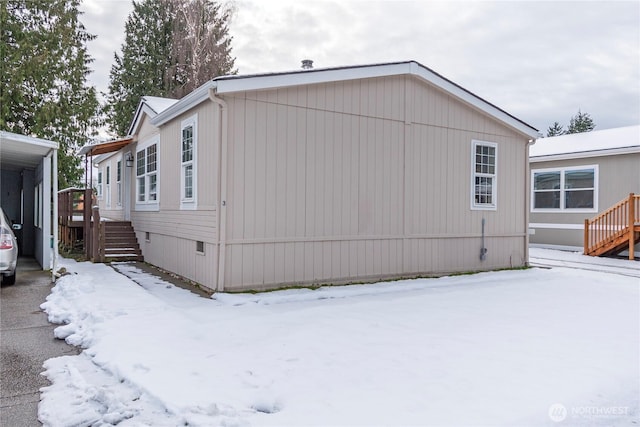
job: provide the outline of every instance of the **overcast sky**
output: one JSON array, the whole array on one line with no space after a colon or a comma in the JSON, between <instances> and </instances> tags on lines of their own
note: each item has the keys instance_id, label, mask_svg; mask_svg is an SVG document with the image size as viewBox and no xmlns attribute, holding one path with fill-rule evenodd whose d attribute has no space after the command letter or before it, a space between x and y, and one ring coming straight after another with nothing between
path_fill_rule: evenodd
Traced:
<instances>
[{"instance_id":1,"label":"overcast sky","mask_svg":"<svg viewBox=\"0 0 640 427\"><path fill-rule=\"evenodd\" d=\"M530 2L478 1L473 2L397 1L265 1L237 0L231 28L233 52L240 75L246 74L299 69L301 59L312 58L315 68L415 60L544 132L555 120L566 126L578 109L590 114L599 129L640 124L640 1ZM95 60L90 81L100 92L106 92L114 52L120 48L124 39L124 25L132 6L130 0L84 0L81 9L85 12L81 19L88 31L98 36L89 45L89 51Z\"/></svg>"}]
</instances>

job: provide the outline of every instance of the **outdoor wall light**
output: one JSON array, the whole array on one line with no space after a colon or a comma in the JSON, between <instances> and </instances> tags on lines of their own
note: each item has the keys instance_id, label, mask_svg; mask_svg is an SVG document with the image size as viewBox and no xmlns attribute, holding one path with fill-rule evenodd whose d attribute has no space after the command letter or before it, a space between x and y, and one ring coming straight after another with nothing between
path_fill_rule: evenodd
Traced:
<instances>
[{"instance_id":1,"label":"outdoor wall light","mask_svg":"<svg viewBox=\"0 0 640 427\"><path fill-rule=\"evenodd\" d=\"M125 161L126 167L133 167L134 161L134 160L133 156L131 152L128 152L125 157Z\"/></svg>"}]
</instances>

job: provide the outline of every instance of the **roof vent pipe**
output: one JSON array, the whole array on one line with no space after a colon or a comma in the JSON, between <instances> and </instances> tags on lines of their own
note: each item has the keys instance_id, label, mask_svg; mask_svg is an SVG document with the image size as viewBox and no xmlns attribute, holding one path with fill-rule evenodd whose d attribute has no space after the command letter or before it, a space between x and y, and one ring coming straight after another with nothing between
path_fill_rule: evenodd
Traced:
<instances>
[{"instance_id":1,"label":"roof vent pipe","mask_svg":"<svg viewBox=\"0 0 640 427\"><path fill-rule=\"evenodd\" d=\"M303 59L302 62L302 69L312 69L313 67L313 60L307 59Z\"/></svg>"}]
</instances>

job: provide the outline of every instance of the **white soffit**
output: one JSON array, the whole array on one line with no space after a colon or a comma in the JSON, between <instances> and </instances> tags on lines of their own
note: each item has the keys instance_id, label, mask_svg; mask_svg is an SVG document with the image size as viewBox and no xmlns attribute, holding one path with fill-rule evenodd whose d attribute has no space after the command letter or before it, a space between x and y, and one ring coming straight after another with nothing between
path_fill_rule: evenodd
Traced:
<instances>
[{"instance_id":1,"label":"white soffit","mask_svg":"<svg viewBox=\"0 0 640 427\"><path fill-rule=\"evenodd\" d=\"M31 137L3 131L0 131L0 168L13 170L34 169L39 165L43 157L47 156L51 151L58 148L57 142Z\"/></svg>"}]
</instances>

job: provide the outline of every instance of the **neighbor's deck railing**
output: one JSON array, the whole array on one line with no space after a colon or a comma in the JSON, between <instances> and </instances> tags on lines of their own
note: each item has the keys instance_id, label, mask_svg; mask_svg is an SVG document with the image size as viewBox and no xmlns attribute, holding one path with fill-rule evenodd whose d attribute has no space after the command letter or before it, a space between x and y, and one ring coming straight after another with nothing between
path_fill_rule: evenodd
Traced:
<instances>
[{"instance_id":1,"label":"neighbor's deck railing","mask_svg":"<svg viewBox=\"0 0 640 427\"><path fill-rule=\"evenodd\" d=\"M58 210L59 240L63 247L70 249L82 241L82 243L85 255L89 258L91 254L91 226L92 222L91 217L92 215L93 189L87 189L69 188L58 192Z\"/></svg>"},{"instance_id":2,"label":"neighbor's deck railing","mask_svg":"<svg viewBox=\"0 0 640 427\"><path fill-rule=\"evenodd\" d=\"M585 220L584 227L584 253L587 255L600 255L608 250L612 246L616 246L623 243L628 239L629 249L629 259L633 259L634 255L634 249L635 233L640 225L640 195L636 195L632 192L629 197L619 202L594 218Z\"/></svg>"}]
</instances>

